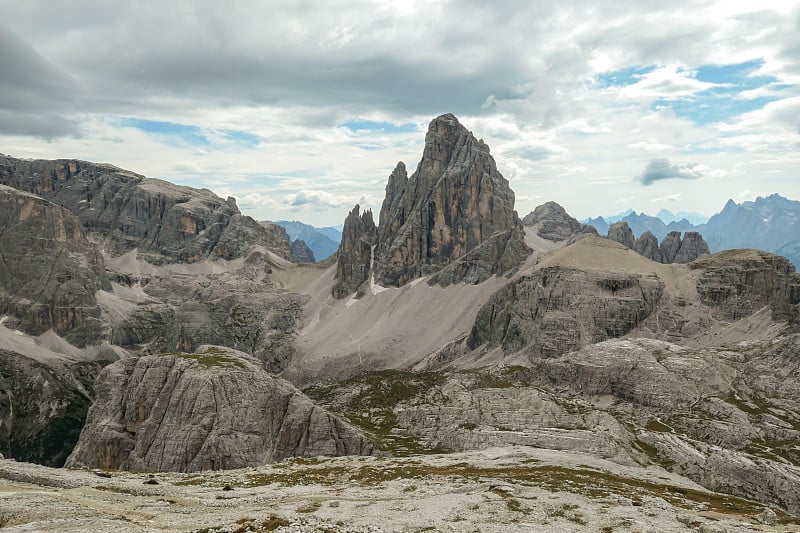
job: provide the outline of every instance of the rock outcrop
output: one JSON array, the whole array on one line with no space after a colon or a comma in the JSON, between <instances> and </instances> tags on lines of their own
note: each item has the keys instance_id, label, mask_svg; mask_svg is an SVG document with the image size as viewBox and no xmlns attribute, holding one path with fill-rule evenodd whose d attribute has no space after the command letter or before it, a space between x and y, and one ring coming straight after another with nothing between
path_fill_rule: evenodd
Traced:
<instances>
[{"instance_id":1,"label":"rock outcrop","mask_svg":"<svg viewBox=\"0 0 800 533\"><path fill-rule=\"evenodd\" d=\"M339 251L347 263L338 270L334 296L342 297L353 292L369 276L363 269L371 264L375 280L380 285L397 287L423 276L429 276L450 268L430 282L444 284L464 282L474 284L518 266L529 253L519 219L514 210L514 195L507 181L499 172L486 144L478 140L449 113L431 121L427 134L423 155L415 173L409 178L404 162L398 163L388 180L375 241L365 240L375 246L374 257L368 262L365 245L355 245L362 235L343 236Z\"/></svg>"},{"instance_id":2,"label":"rock outcrop","mask_svg":"<svg viewBox=\"0 0 800 533\"><path fill-rule=\"evenodd\" d=\"M468 348L473 349L483 346L490 348L501 346L505 354L524 349L531 358L557 356L593 343L624 335L636 327L654 311L664 291L664 283L656 276L642 273L639 268L621 269L605 269L590 262L581 267L564 264L550 265L545 261L532 271L519 277L495 293L479 311L467 342ZM612 246L604 239L588 237L572 246L584 249L587 260L596 254L592 249ZM618 253L633 253L620 249Z\"/></svg>"},{"instance_id":3,"label":"rock outcrop","mask_svg":"<svg viewBox=\"0 0 800 533\"><path fill-rule=\"evenodd\" d=\"M647 231L636 240L633 249L639 254L653 261L661 263L663 260L657 238L651 233L651 232Z\"/></svg>"},{"instance_id":4,"label":"rock outcrop","mask_svg":"<svg viewBox=\"0 0 800 533\"><path fill-rule=\"evenodd\" d=\"M241 353L212 347L202 347L197 354L169 354L122 360L108 366L101 372L96 385L97 398L89 413L77 446L67 461L67 466L140 471L191 471L240 468L278 461L291 457L370 455L375 450L369 440L355 428L320 408L288 382L266 372L257 361Z\"/></svg>"},{"instance_id":5,"label":"rock outcrop","mask_svg":"<svg viewBox=\"0 0 800 533\"><path fill-rule=\"evenodd\" d=\"M689 263L701 256L710 253L708 246L700 233L692 231L686 232L682 239L679 231L670 232L659 245L656 236L647 230L635 242L632 247L636 252L653 261L667 264L678 263ZM618 242L627 241L627 223L618 221L612 228L616 226L623 229L614 229L616 237L611 236L612 230L609 230L609 237Z\"/></svg>"},{"instance_id":6,"label":"rock outcrop","mask_svg":"<svg viewBox=\"0 0 800 533\"><path fill-rule=\"evenodd\" d=\"M83 346L99 339L104 332L100 319L101 311L95 296L98 290L110 288L101 252L86 237L78 220L67 210L36 196L0 185L0 315L11 315L13 322L7 323L29 334L38 335L51 328L77 346Z\"/></svg>"},{"instance_id":7,"label":"rock outcrop","mask_svg":"<svg viewBox=\"0 0 800 533\"><path fill-rule=\"evenodd\" d=\"M681 233L677 231L674 231L667 234L660 244L662 259L662 263L669 264L674 263L681 246Z\"/></svg>"},{"instance_id":8,"label":"rock outcrop","mask_svg":"<svg viewBox=\"0 0 800 533\"><path fill-rule=\"evenodd\" d=\"M261 245L286 259L291 259L290 246L284 231L265 228L249 217L241 215L233 198L223 200L209 190L180 186L156 179L152 179L105 164L98 164L75 160L24 160L0 156L0 184L35 194L67 209L75 215L87 233L100 242L111 255L120 255L137 248L141 257L154 264L173 262L194 262L210 257L229 259L240 257L252 251L254 245Z\"/></svg>"},{"instance_id":9,"label":"rock outcrop","mask_svg":"<svg viewBox=\"0 0 800 533\"><path fill-rule=\"evenodd\" d=\"M335 298L343 298L357 291L360 286L369 278L373 259L373 249L376 244L378 236L378 231L374 223L371 210L367 210L360 214L360 206L356 205L346 219L343 227L342 238L336 257L337 263L337 270L332 293Z\"/></svg>"},{"instance_id":10,"label":"rock outcrop","mask_svg":"<svg viewBox=\"0 0 800 533\"><path fill-rule=\"evenodd\" d=\"M613 240L633 250L635 243L634 235L630 227L626 222L621 221L613 224L609 227L608 233L608 237Z\"/></svg>"},{"instance_id":11,"label":"rock outcrop","mask_svg":"<svg viewBox=\"0 0 800 533\"><path fill-rule=\"evenodd\" d=\"M313 252L303 240L297 239L291 242L291 248L290 248L292 260L298 263L314 263L316 260Z\"/></svg>"},{"instance_id":12,"label":"rock outcrop","mask_svg":"<svg viewBox=\"0 0 800 533\"><path fill-rule=\"evenodd\" d=\"M735 321L750 315L767 305L772 311L774 317L781 320L791 320L797 315L797 308L800 303L800 276L796 273L793 265L788 259L771 253L758 250L729 250L699 258L690 264L691 269L701 271L697 281L697 291L703 304L710 307L715 316L726 321Z\"/></svg>"},{"instance_id":13,"label":"rock outcrop","mask_svg":"<svg viewBox=\"0 0 800 533\"><path fill-rule=\"evenodd\" d=\"M581 223L567 213L560 204L550 201L537 207L522 219L523 226L533 228L537 235L544 239L556 242L561 242L587 235L597 235L597 231L594 227Z\"/></svg>"},{"instance_id":14,"label":"rock outcrop","mask_svg":"<svg viewBox=\"0 0 800 533\"><path fill-rule=\"evenodd\" d=\"M691 231L684 234L680 247L674 258L674 263L690 263L699 257L710 253L709 247L700 233Z\"/></svg>"},{"instance_id":15,"label":"rock outcrop","mask_svg":"<svg viewBox=\"0 0 800 533\"><path fill-rule=\"evenodd\" d=\"M94 378L105 362L86 362L65 364L63 360L53 364L47 364L11 351L0 349L0 451L6 456L17 460L61 467L76 444L91 402L89 394Z\"/></svg>"}]
</instances>

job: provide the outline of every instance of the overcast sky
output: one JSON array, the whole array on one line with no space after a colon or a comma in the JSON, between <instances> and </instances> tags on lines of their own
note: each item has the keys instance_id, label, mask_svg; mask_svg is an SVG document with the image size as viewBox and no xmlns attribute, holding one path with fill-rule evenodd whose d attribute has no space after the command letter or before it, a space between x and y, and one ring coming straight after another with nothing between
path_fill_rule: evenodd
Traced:
<instances>
[{"instance_id":1,"label":"overcast sky","mask_svg":"<svg viewBox=\"0 0 800 533\"><path fill-rule=\"evenodd\" d=\"M420 158L428 121L449 111L490 146L500 171L510 180L521 217L542 202L554 199L579 218L617 213L629 208L653 214L661 208L713 214L731 197L737 202L776 193L800 200L800 1L643 2L639 0L543 1L412 0L244 1L193 0L117 2L102 0L0 0L0 152L17 157L76 158L109 163L144 174L237 197L241 210L259 219L295 219L319 225L339 224L354 203L379 209L388 175L400 159L413 171Z\"/></svg>"}]
</instances>

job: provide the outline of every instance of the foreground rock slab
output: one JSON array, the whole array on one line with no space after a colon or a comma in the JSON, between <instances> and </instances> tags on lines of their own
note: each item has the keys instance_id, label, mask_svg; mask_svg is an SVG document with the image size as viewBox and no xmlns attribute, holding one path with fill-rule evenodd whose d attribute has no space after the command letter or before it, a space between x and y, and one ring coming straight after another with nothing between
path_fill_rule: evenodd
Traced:
<instances>
[{"instance_id":1,"label":"foreground rock slab","mask_svg":"<svg viewBox=\"0 0 800 533\"><path fill-rule=\"evenodd\" d=\"M353 427L317 406L291 384L267 372L259 361L243 353L217 347L201 347L196 354L177 353L121 360L105 368L98 377L95 402L90 410L77 446L67 461L67 466L142 471L191 471L236 468L260 465L293 457L311 456L368 455L374 451L371 442Z\"/></svg>"},{"instance_id":2,"label":"foreground rock slab","mask_svg":"<svg viewBox=\"0 0 800 533\"><path fill-rule=\"evenodd\" d=\"M330 459L301 459L253 469L187 474L142 474L60 470L0 459L0 524L8 531L251 531L406 532L431 531L495 532L524 531L727 531L800 531L800 525L790 517L776 512L776 525L761 524L757 519L766 510L758 504L708 492L685 479L656 468L623 467L586 455L515 447L459 454L399 458L349 457Z\"/></svg>"}]
</instances>

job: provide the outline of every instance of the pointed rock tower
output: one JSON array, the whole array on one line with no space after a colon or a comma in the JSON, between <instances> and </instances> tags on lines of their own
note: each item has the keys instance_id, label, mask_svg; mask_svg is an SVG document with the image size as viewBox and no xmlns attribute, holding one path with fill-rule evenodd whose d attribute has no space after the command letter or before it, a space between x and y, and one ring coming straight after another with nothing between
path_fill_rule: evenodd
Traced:
<instances>
[{"instance_id":1,"label":"pointed rock tower","mask_svg":"<svg viewBox=\"0 0 800 533\"><path fill-rule=\"evenodd\" d=\"M434 119L429 125L423 155L415 173L409 177L404 163L399 162L390 176L380 214L376 245L372 264L376 282L381 285L398 287L421 276L433 275L430 282L444 285L457 282L480 283L495 274L503 273L519 265L530 252L524 242L524 234L521 223L514 209L514 194L505 178L499 173L487 145L473 136L451 113ZM357 275L349 277L340 267L334 296L341 297L352 292L364 279ZM343 240L339 254L347 246Z\"/></svg>"}]
</instances>

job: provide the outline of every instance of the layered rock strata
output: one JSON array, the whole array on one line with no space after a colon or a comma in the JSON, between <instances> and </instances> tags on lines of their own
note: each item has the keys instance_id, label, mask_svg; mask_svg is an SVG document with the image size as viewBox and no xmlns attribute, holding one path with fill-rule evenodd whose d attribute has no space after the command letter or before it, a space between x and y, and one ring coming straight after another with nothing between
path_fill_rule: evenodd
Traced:
<instances>
[{"instance_id":1,"label":"layered rock strata","mask_svg":"<svg viewBox=\"0 0 800 533\"><path fill-rule=\"evenodd\" d=\"M0 185L0 315L11 315L11 321L6 324L36 336L51 328L77 346L83 346L99 339L103 334L103 326L100 320L101 311L96 298L96 291L110 288L102 254L86 237L78 220L67 210L36 196Z\"/></svg>"},{"instance_id":2,"label":"layered rock strata","mask_svg":"<svg viewBox=\"0 0 800 533\"><path fill-rule=\"evenodd\" d=\"M239 258L252 250L253 245L260 244L286 259L291 259L290 244L281 227L265 228L249 217L241 215L233 198L223 200L207 189L195 189L145 177L110 165L74 160L24 160L0 155L0 184L35 194L67 209L73 213L88 234L100 241L111 255L121 255L136 248L141 257L152 263L179 262L195 262L209 257L227 259Z\"/></svg>"},{"instance_id":3,"label":"layered rock strata","mask_svg":"<svg viewBox=\"0 0 800 533\"><path fill-rule=\"evenodd\" d=\"M107 366L99 376L96 387L97 398L89 413L77 446L66 462L67 466L140 471L190 471L243 468L282 460L291 457L370 455L375 450L369 440L353 427L320 408L288 382L265 371L256 360L235 351L203 346L197 354L178 353L122 360Z\"/></svg>"}]
</instances>

